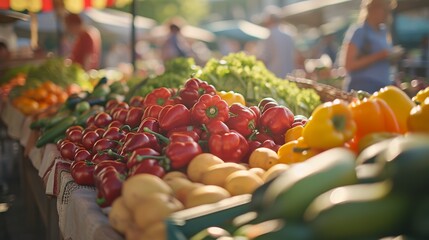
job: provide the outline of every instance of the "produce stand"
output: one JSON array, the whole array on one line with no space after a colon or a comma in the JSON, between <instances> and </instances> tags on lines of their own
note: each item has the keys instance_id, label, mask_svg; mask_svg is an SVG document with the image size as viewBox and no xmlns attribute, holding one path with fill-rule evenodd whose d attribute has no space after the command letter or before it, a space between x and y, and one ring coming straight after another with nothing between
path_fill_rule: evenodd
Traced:
<instances>
[{"instance_id":1,"label":"produce stand","mask_svg":"<svg viewBox=\"0 0 429 240\"><path fill-rule=\"evenodd\" d=\"M68 95L66 100L32 112L17 100L29 99L37 102L38 98L25 95L45 87L51 90L45 94L58 94L54 84L48 81L34 82L35 71L27 75L26 85L8 92L10 97L2 97L0 115L9 138L19 143L22 156L18 157L24 192L30 209L40 213L40 222L46 230L48 239L150 239L155 233L174 240L189 239L194 236L207 236L210 227L222 229L228 234L236 236L253 236L251 232L262 228L270 239L303 233L302 239L314 239L320 236L324 239L344 239L386 236L390 234L415 234L426 237L426 230L407 226L411 220L421 225L419 212L420 208L427 209L426 195L416 194L427 190L429 166L427 160L429 137L413 133L427 131L427 115L415 108L429 109L428 90L420 92L412 99L397 87L389 86L372 95L361 93L346 93L337 88L306 79L289 77L288 81L276 78L251 57L240 55L229 55L226 60L212 60L199 77L188 77L191 63L184 60L162 75L137 83L139 90L125 97L129 88L122 82L102 77L94 82L93 89ZM239 118L240 112L236 109L247 112L248 118ZM254 80L259 74L265 80L262 84ZM177 74L180 64L184 70L184 77ZM376 139L362 140L373 133ZM233 124L247 122L243 128ZM263 140L252 139L257 133ZM365 225L367 220L379 225ZM269 225L280 228L267 229ZM191 98L185 94L195 93ZM152 85L153 81L162 86Z\"/></svg>"},{"instance_id":2,"label":"produce stand","mask_svg":"<svg viewBox=\"0 0 429 240\"><path fill-rule=\"evenodd\" d=\"M36 133L31 133L29 126L30 121L30 117L26 118L8 102L2 102L1 113L1 119L7 130L8 138L20 142L21 145L20 150L21 154L18 159L20 168L22 183L22 192L25 193L26 207L29 212L28 216L33 216L32 211L39 211L41 219L33 219L33 222L41 221L46 231L47 239L124 239L120 235L111 228L105 215L98 206L94 200L96 195L95 188L77 185L73 180L69 171L69 165L60 157L55 145L51 144L42 149L28 149L27 146L34 146ZM28 152L28 156L23 155Z\"/></svg>"}]
</instances>

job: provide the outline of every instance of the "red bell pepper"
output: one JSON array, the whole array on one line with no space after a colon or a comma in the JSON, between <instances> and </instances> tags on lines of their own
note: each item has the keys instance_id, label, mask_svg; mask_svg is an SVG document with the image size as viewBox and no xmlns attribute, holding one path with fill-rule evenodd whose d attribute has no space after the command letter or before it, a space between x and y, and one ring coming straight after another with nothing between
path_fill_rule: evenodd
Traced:
<instances>
[{"instance_id":1,"label":"red bell pepper","mask_svg":"<svg viewBox=\"0 0 429 240\"><path fill-rule=\"evenodd\" d=\"M128 111L125 121L125 124L129 125L132 128L138 127L140 123L144 112L143 108L137 107L131 107Z\"/></svg>"},{"instance_id":2,"label":"red bell pepper","mask_svg":"<svg viewBox=\"0 0 429 240\"><path fill-rule=\"evenodd\" d=\"M108 128L107 128L102 137L107 139L116 140L114 141L119 141L124 138L125 134L120 128L116 127L110 127Z\"/></svg>"},{"instance_id":3,"label":"red bell pepper","mask_svg":"<svg viewBox=\"0 0 429 240\"><path fill-rule=\"evenodd\" d=\"M211 121L215 120L219 120L225 122L229 119L229 108L228 104L217 95L203 94L194 105L191 110L192 121L198 124L206 124Z\"/></svg>"},{"instance_id":4,"label":"red bell pepper","mask_svg":"<svg viewBox=\"0 0 429 240\"><path fill-rule=\"evenodd\" d=\"M246 139L242 135L232 129L231 131L226 133L220 134L214 134L210 136L208 146L209 144L209 151L213 154L224 160L226 162L241 162L247 154L249 147Z\"/></svg>"},{"instance_id":5,"label":"red bell pepper","mask_svg":"<svg viewBox=\"0 0 429 240\"><path fill-rule=\"evenodd\" d=\"M156 105L163 106L170 105L174 103L174 101L172 98L172 93L168 88L164 87L160 87L153 90L153 91L146 95L145 99L144 99L143 103L145 107L148 107L152 105Z\"/></svg>"},{"instance_id":6,"label":"red bell pepper","mask_svg":"<svg viewBox=\"0 0 429 240\"><path fill-rule=\"evenodd\" d=\"M213 134L222 134L230 131L229 127L222 121L218 120L216 120L212 121L208 122L210 123L204 124L202 126L203 131L201 135L201 139L206 140Z\"/></svg>"},{"instance_id":7,"label":"red bell pepper","mask_svg":"<svg viewBox=\"0 0 429 240\"><path fill-rule=\"evenodd\" d=\"M129 106L134 107L143 107L144 105L144 97L138 95L134 95L136 96L131 97L129 101Z\"/></svg>"},{"instance_id":8,"label":"red bell pepper","mask_svg":"<svg viewBox=\"0 0 429 240\"><path fill-rule=\"evenodd\" d=\"M184 104L187 108L191 109L198 100L203 94L216 95L216 90L214 86L210 85L206 82L196 78L191 78L186 81L184 85L183 89L180 90L179 94L182 104Z\"/></svg>"},{"instance_id":9,"label":"red bell pepper","mask_svg":"<svg viewBox=\"0 0 429 240\"><path fill-rule=\"evenodd\" d=\"M259 128L259 119L260 121L261 112L259 108L257 106L253 105L254 106L250 106L249 109L253 111L256 117L256 122L255 120L256 128Z\"/></svg>"},{"instance_id":10,"label":"red bell pepper","mask_svg":"<svg viewBox=\"0 0 429 240\"><path fill-rule=\"evenodd\" d=\"M131 176L142 173L146 173L151 174L157 176L161 178L166 174L165 170L160 164L158 160L154 159L144 159L139 163L131 168L129 172L129 176Z\"/></svg>"},{"instance_id":11,"label":"red bell pepper","mask_svg":"<svg viewBox=\"0 0 429 240\"><path fill-rule=\"evenodd\" d=\"M187 135L191 137L196 141L198 142L200 140L200 136L202 133L202 129L195 126L189 125L191 126L186 126L175 128L171 130L167 133L167 137L169 137L173 134L175 133L179 133Z\"/></svg>"},{"instance_id":12,"label":"red bell pepper","mask_svg":"<svg viewBox=\"0 0 429 240\"><path fill-rule=\"evenodd\" d=\"M230 129L237 131L245 137L247 137L255 131L256 131L256 125L257 117L255 113L249 108L239 103L233 103L229 108L229 118L227 122L226 123Z\"/></svg>"},{"instance_id":13,"label":"red bell pepper","mask_svg":"<svg viewBox=\"0 0 429 240\"><path fill-rule=\"evenodd\" d=\"M135 150L139 148L149 147L159 151L161 148L156 138L153 134L145 132L143 133L136 133L133 135L125 142L124 143L119 152L119 154L123 156L133 152Z\"/></svg>"},{"instance_id":14,"label":"red bell pepper","mask_svg":"<svg viewBox=\"0 0 429 240\"><path fill-rule=\"evenodd\" d=\"M99 174L103 169L109 166L113 166L119 173L124 174L126 173L127 169L128 169L126 164L122 162L118 161L110 160L104 160L95 165L93 176L95 176Z\"/></svg>"},{"instance_id":15,"label":"red bell pepper","mask_svg":"<svg viewBox=\"0 0 429 240\"><path fill-rule=\"evenodd\" d=\"M291 126L294 120L294 115L291 110L284 106L273 106L262 113L260 120L260 131L269 135L284 135Z\"/></svg>"},{"instance_id":16,"label":"red bell pepper","mask_svg":"<svg viewBox=\"0 0 429 240\"><path fill-rule=\"evenodd\" d=\"M167 171L171 169L176 170L184 167L188 165L191 160L197 155L202 153L202 149L200 145L191 137L187 135L179 133L174 133L168 138L158 133L154 132L149 129L145 128L145 131L152 133L157 136L157 138L168 144L164 149L165 156L161 156L157 157L153 156L149 156L149 158L158 159L164 162L160 165L165 165L165 168Z\"/></svg>"},{"instance_id":17,"label":"red bell pepper","mask_svg":"<svg viewBox=\"0 0 429 240\"><path fill-rule=\"evenodd\" d=\"M145 156L147 159L147 156L160 156L161 154L157 151L153 149L148 147L143 147L145 148L139 148L133 151L128 159L126 164L128 169L130 169L134 166L142 162L145 159L141 156Z\"/></svg>"},{"instance_id":18,"label":"red bell pepper","mask_svg":"<svg viewBox=\"0 0 429 240\"><path fill-rule=\"evenodd\" d=\"M95 179L97 191L97 201L96 199L97 204L103 207L110 206L116 198L118 198L121 194L122 186L125 179L125 175L121 174L114 166L108 166L101 170L98 175L95 175Z\"/></svg>"},{"instance_id":19,"label":"red bell pepper","mask_svg":"<svg viewBox=\"0 0 429 240\"><path fill-rule=\"evenodd\" d=\"M191 114L190 110L186 108L187 107L182 104L177 104L167 108L167 110L161 110L161 111L159 115L159 123L161 130L162 131L167 132L175 128L180 127L191 125Z\"/></svg>"},{"instance_id":20,"label":"red bell pepper","mask_svg":"<svg viewBox=\"0 0 429 240\"><path fill-rule=\"evenodd\" d=\"M74 161L76 162L72 162L71 167L70 165L71 174L75 182L80 185L94 186L94 174L95 165L93 162L87 161Z\"/></svg>"},{"instance_id":21,"label":"red bell pepper","mask_svg":"<svg viewBox=\"0 0 429 240\"><path fill-rule=\"evenodd\" d=\"M153 117L147 117L143 119L142 120L137 130L137 132L144 132L144 127L146 127L150 129L155 132L159 132L160 131L159 120Z\"/></svg>"},{"instance_id":22,"label":"red bell pepper","mask_svg":"<svg viewBox=\"0 0 429 240\"><path fill-rule=\"evenodd\" d=\"M111 149L115 149L116 150L118 146L118 142L114 140L105 138L100 138L100 139L96 141L92 149L92 153L94 153L94 154L99 152L104 151Z\"/></svg>"},{"instance_id":23,"label":"red bell pepper","mask_svg":"<svg viewBox=\"0 0 429 240\"><path fill-rule=\"evenodd\" d=\"M148 117L152 117L158 119L159 114L160 112L163 108L163 106L155 105L150 105L152 106L145 107L144 113L142 119L144 119Z\"/></svg>"}]
</instances>

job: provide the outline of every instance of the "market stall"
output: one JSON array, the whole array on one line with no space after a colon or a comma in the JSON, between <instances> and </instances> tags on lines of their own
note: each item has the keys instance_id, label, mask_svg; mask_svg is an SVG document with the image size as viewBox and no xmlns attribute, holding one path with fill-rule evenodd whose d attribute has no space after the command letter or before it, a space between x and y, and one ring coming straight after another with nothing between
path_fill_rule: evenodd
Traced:
<instances>
[{"instance_id":1,"label":"market stall","mask_svg":"<svg viewBox=\"0 0 429 240\"><path fill-rule=\"evenodd\" d=\"M372 95L345 93L338 89L306 79L278 79L253 57L240 53L210 60L205 66L196 66L192 59L177 59L168 64L163 74L137 82L126 82L101 75L91 80L85 91L75 87L81 72L55 59L18 73L25 75L25 82L15 80L2 84L1 121L6 125L8 136L21 144L23 157L19 159L29 200L38 208L49 239L156 239L188 239L194 236L209 237L214 226L224 236L243 236L247 239L277 239L281 236L301 236L305 239L345 239L363 237L384 237L404 234L421 237L428 233L420 227L426 217L418 214L425 207L428 140L427 133L428 88L411 99L396 87L387 87ZM43 79L39 73L57 72L60 67L63 77ZM370 218L375 227L364 224ZM340 223L335 218L349 219ZM284 220L294 223L285 225ZM338 195L343 190L347 195Z\"/></svg>"}]
</instances>

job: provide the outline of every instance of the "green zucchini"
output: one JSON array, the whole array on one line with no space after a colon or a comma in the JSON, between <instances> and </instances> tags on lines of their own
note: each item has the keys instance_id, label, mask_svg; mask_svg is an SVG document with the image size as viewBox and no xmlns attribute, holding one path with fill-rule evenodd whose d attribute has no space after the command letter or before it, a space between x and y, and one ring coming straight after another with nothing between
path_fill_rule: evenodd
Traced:
<instances>
[{"instance_id":1,"label":"green zucchini","mask_svg":"<svg viewBox=\"0 0 429 240\"><path fill-rule=\"evenodd\" d=\"M38 139L36 143L36 147L40 148L48 143L52 143L60 136L65 133L66 130L76 122L77 118L74 116L68 116L60 121L54 126L53 127L46 130Z\"/></svg>"}]
</instances>

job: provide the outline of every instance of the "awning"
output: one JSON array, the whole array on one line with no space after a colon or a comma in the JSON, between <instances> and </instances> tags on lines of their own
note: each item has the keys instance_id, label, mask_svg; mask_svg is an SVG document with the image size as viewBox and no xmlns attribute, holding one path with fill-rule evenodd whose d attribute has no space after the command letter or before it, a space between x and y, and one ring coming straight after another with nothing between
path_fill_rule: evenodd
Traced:
<instances>
[{"instance_id":1,"label":"awning","mask_svg":"<svg viewBox=\"0 0 429 240\"><path fill-rule=\"evenodd\" d=\"M20 12L26 11L33 12L41 12L52 11L55 5L63 6L68 11L73 13L77 13L81 12L86 9L91 7L98 8L104 8L114 6L121 7L128 4L133 0L0 0L0 9L8 10L12 10Z\"/></svg>"},{"instance_id":2,"label":"awning","mask_svg":"<svg viewBox=\"0 0 429 240\"><path fill-rule=\"evenodd\" d=\"M268 29L244 20L227 20L225 21L220 21L211 23L205 26L206 29L212 32L217 36L221 36L233 39L244 42L265 39L269 36L270 33Z\"/></svg>"},{"instance_id":3,"label":"awning","mask_svg":"<svg viewBox=\"0 0 429 240\"><path fill-rule=\"evenodd\" d=\"M181 33L185 38L202 41L207 42L211 42L215 40L215 35L209 31L206 30L202 28L197 27L190 25L186 25L182 27L181 28ZM146 35L143 39L151 40L155 41L159 39L162 39L167 37L169 32L168 26L164 25L160 25L153 28L148 35Z\"/></svg>"}]
</instances>

